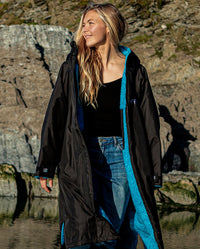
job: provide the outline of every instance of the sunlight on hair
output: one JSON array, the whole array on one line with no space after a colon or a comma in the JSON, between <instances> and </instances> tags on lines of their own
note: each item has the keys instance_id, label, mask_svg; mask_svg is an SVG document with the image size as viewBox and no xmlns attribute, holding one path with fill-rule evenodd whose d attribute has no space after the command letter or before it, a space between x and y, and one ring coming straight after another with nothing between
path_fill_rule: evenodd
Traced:
<instances>
[{"instance_id":1,"label":"sunlight on hair","mask_svg":"<svg viewBox=\"0 0 200 249\"><path fill-rule=\"evenodd\" d=\"M78 59L80 74L80 96L81 100L85 102L94 106L94 108L97 104L97 101L96 101L99 88L102 84L102 73L103 67L101 57L94 47L90 48L86 46L85 40L83 36L82 29L83 21L86 14L91 10L95 10L108 28L111 43L114 47L118 47L120 42L123 38L126 33L127 29L127 24L125 20L119 11L114 5L110 4L95 4L86 8L82 15L78 29L76 33L75 40L77 44L78 48Z\"/></svg>"}]
</instances>

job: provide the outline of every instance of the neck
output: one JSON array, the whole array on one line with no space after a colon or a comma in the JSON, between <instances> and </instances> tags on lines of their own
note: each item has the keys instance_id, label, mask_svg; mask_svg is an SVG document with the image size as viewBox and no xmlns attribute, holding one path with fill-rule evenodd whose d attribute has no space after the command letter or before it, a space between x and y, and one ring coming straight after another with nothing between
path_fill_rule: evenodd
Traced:
<instances>
[{"instance_id":1,"label":"neck","mask_svg":"<svg viewBox=\"0 0 200 249\"><path fill-rule=\"evenodd\" d=\"M116 58L120 56L120 52L118 48L114 47L111 43L104 45L97 48L97 50L100 55L102 59L102 63L105 70L108 66L110 62L111 63L116 60Z\"/></svg>"}]
</instances>

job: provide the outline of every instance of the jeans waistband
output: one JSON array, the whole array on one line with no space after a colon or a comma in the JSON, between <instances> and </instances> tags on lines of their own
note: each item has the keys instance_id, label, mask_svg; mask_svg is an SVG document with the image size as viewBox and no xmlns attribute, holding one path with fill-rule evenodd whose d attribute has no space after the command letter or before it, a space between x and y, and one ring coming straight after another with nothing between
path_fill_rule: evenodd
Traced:
<instances>
[{"instance_id":1,"label":"jeans waistband","mask_svg":"<svg viewBox=\"0 0 200 249\"><path fill-rule=\"evenodd\" d=\"M95 144L93 143L98 143L102 145L105 144L112 144L116 145L118 143L122 141L122 137L120 136L108 136L110 137L106 136L107 137L101 136L97 136L99 137L87 137L85 138L87 143L91 144L91 143Z\"/></svg>"}]
</instances>

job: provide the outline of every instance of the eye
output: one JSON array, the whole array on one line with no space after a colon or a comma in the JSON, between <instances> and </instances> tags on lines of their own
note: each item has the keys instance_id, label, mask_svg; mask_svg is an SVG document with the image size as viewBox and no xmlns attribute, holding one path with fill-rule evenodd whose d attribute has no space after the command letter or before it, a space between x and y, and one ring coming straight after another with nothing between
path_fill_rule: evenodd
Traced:
<instances>
[{"instance_id":1,"label":"eye","mask_svg":"<svg viewBox=\"0 0 200 249\"><path fill-rule=\"evenodd\" d=\"M90 21L89 23L90 25L94 24L94 22Z\"/></svg>"}]
</instances>

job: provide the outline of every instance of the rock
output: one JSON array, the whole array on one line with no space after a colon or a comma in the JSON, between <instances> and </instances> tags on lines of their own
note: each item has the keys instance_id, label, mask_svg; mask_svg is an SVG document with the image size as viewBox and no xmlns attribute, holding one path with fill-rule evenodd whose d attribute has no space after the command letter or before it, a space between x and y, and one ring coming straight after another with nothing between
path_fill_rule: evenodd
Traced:
<instances>
[{"instance_id":1,"label":"rock","mask_svg":"<svg viewBox=\"0 0 200 249\"><path fill-rule=\"evenodd\" d=\"M174 170L175 171L172 171L167 174L163 174L163 180L164 184L166 182L176 183L180 181L184 178L185 179L190 179L194 184L198 186L199 184L200 186L200 172L182 172Z\"/></svg>"},{"instance_id":2,"label":"rock","mask_svg":"<svg viewBox=\"0 0 200 249\"><path fill-rule=\"evenodd\" d=\"M200 56L196 57L193 58L194 62L198 64L199 66L200 64Z\"/></svg>"},{"instance_id":3,"label":"rock","mask_svg":"<svg viewBox=\"0 0 200 249\"><path fill-rule=\"evenodd\" d=\"M192 182L191 182L187 179L183 179L176 183L169 182L165 182L163 185L163 187L160 191L176 203L178 203L184 205L188 205L195 204L197 199L195 189Z\"/></svg>"},{"instance_id":4,"label":"rock","mask_svg":"<svg viewBox=\"0 0 200 249\"><path fill-rule=\"evenodd\" d=\"M186 205L190 205L197 204L200 200L200 173L186 172L185 173L178 171L173 171L167 174L163 174L163 186L159 191L172 201L177 204ZM159 192L155 192L155 196L158 203L161 201ZM173 203L168 203L171 204Z\"/></svg>"},{"instance_id":5,"label":"rock","mask_svg":"<svg viewBox=\"0 0 200 249\"><path fill-rule=\"evenodd\" d=\"M135 24L133 25L137 28L144 26L143 25L143 21L140 21Z\"/></svg>"},{"instance_id":6,"label":"rock","mask_svg":"<svg viewBox=\"0 0 200 249\"><path fill-rule=\"evenodd\" d=\"M156 35L159 35L163 33L163 29L156 29L155 32Z\"/></svg>"},{"instance_id":7,"label":"rock","mask_svg":"<svg viewBox=\"0 0 200 249\"><path fill-rule=\"evenodd\" d=\"M14 168L10 165L0 165L0 197L17 197L18 194L17 189L16 176L16 172Z\"/></svg>"},{"instance_id":8,"label":"rock","mask_svg":"<svg viewBox=\"0 0 200 249\"><path fill-rule=\"evenodd\" d=\"M69 44L72 39L72 35L68 29L61 27L55 26L41 25L12 25L8 26L2 25L0 27L0 46L5 49L11 52L13 47L16 50L29 51L33 52L43 63L43 65L49 74L49 78L53 73L53 81L55 81L60 64L62 63L70 49L70 45Z\"/></svg>"},{"instance_id":9,"label":"rock","mask_svg":"<svg viewBox=\"0 0 200 249\"><path fill-rule=\"evenodd\" d=\"M0 84L1 84L0 93L1 98L0 103L0 163L14 164L18 172L23 172L34 173L37 161L40 143L40 138L41 128L47 106L60 66L65 59L70 49L69 43L72 39L72 34L65 28L53 26L25 25L6 26L0 25L0 45L3 49L0 51L1 57Z\"/></svg>"},{"instance_id":10,"label":"rock","mask_svg":"<svg viewBox=\"0 0 200 249\"><path fill-rule=\"evenodd\" d=\"M153 35L153 31L149 30L148 30L145 32L147 36L151 37Z\"/></svg>"},{"instance_id":11,"label":"rock","mask_svg":"<svg viewBox=\"0 0 200 249\"><path fill-rule=\"evenodd\" d=\"M11 226L13 223L13 216L15 212L17 204L17 198L15 197L0 197L0 217L4 217L3 218L3 219L1 218L1 228L2 226L6 227ZM2 194L2 190L0 190L0 194ZM2 233L1 234L2 236Z\"/></svg>"},{"instance_id":12,"label":"rock","mask_svg":"<svg viewBox=\"0 0 200 249\"><path fill-rule=\"evenodd\" d=\"M167 26L164 24L162 24L161 27L164 31L165 30L167 29Z\"/></svg>"},{"instance_id":13,"label":"rock","mask_svg":"<svg viewBox=\"0 0 200 249\"><path fill-rule=\"evenodd\" d=\"M163 46L163 57L166 58L170 59L172 56L176 54L176 45L175 47L174 43L170 42L169 40L165 40Z\"/></svg>"},{"instance_id":14,"label":"rock","mask_svg":"<svg viewBox=\"0 0 200 249\"><path fill-rule=\"evenodd\" d=\"M19 173L14 166L5 164L1 164L3 165L0 165L0 197L19 197L24 199L20 201L26 200L27 197L32 198L39 197L58 198L59 193L58 186L58 180L56 175L54 178L54 182L52 190L49 194L42 189L40 185L40 181L39 180L35 178L33 174L23 173Z\"/></svg>"},{"instance_id":15,"label":"rock","mask_svg":"<svg viewBox=\"0 0 200 249\"><path fill-rule=\"evenodd\" d=\"M131 31L134 33L136 33L140 30L138 29L140 28L136 27Z\"/></svg>"},{"instance_id":16,"label":"rock","mask_svg":"<svg viewBox=\"0 0 200 249\"><path fill-rule=\"evenodd\" d=\"M152 24L152 19L150 18L147 19L143 21L143 26L146 27L146 28L151 26Z\"/></svg>"},{"instance_id":17,"label":"rock","mask_svg":"<svg viewBox=\"0 0 200 249\"><path fill-rule=\"evenodd\" d=\"M39 151L40 141L38 137L34 136L27 140L27 138L26 134L18 133L18 134L10 132L11 133L5 132L0 132L0 163L6 162L8 164L15 165L16 168L18 172L22 172L33 173L35 172L35 166L37 159Z\"/></svg>"}]
</instances>

